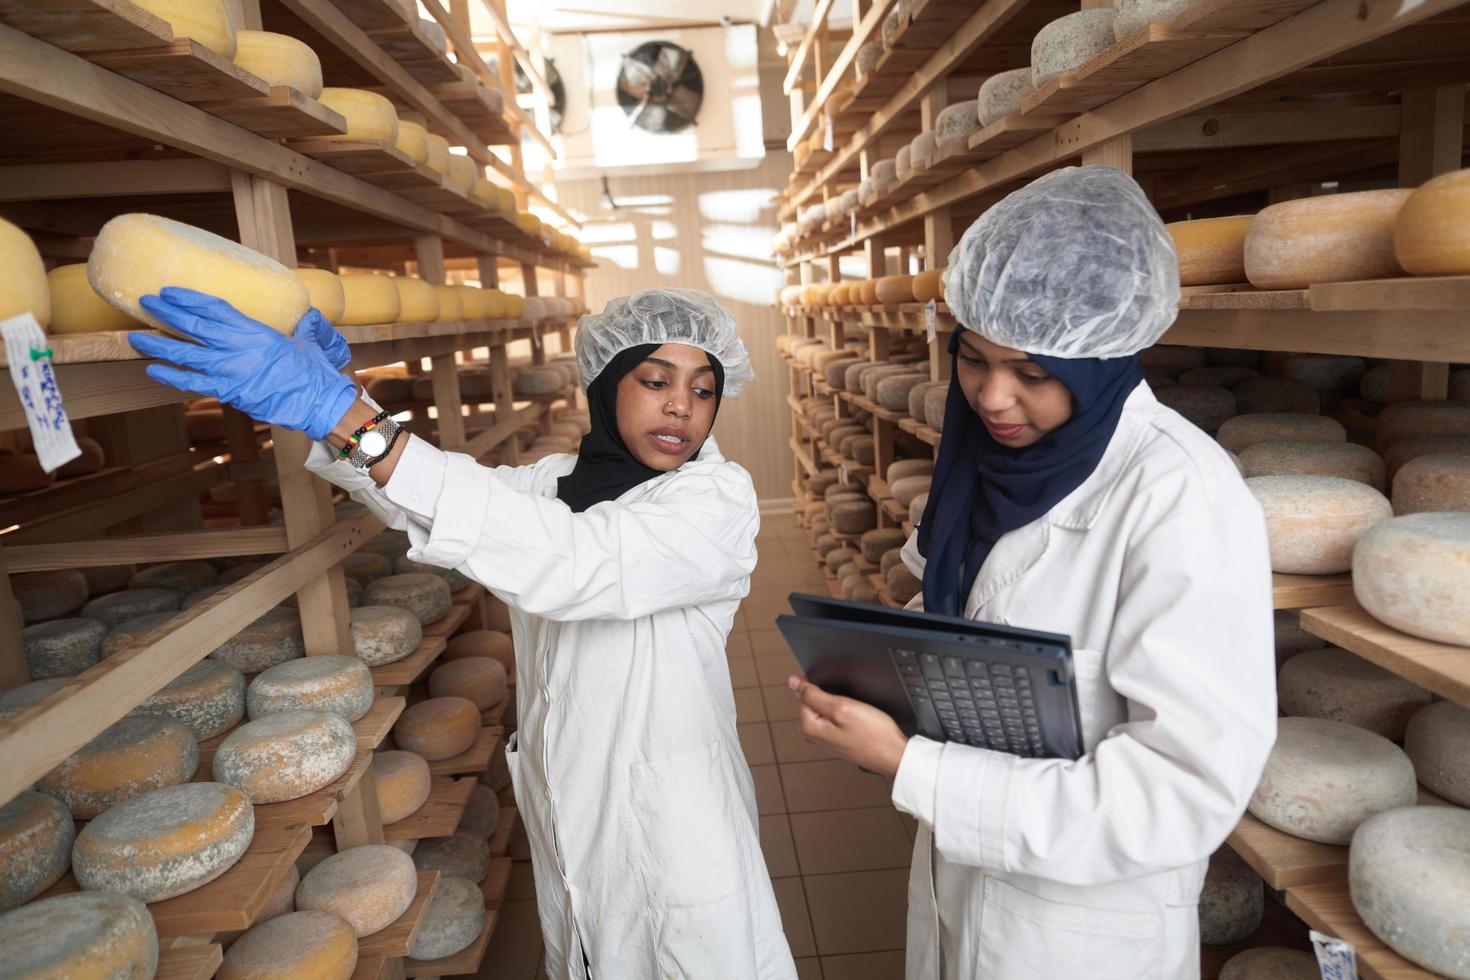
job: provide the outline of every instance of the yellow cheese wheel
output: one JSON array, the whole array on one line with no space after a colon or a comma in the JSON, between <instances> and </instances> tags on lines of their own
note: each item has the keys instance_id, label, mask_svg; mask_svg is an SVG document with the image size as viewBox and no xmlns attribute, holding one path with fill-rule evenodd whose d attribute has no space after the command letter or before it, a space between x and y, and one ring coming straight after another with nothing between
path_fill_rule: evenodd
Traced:
<instances>
[{"instance_id":1,"label":"yellow cheese wheel","mask_svg":"<svg viewBox=\"0 0 1470 980\"><path fill-rule=\"evenodd\" d=\"M0 218L0 268L5 271L0 277L0 319L7 319L29 311L43 328L48 326L51 320L51 300L46 271L39 252L27 234L16 226Z\"/></svg>"},{"instance_id":2,"label":"yellow cheese wheel","mask_svg":"<svg viewBox=\"0 0 1470 980\"><path fill-rule=\"evenodd\" d=\"M398 276L391 280L399 295L399 311L396 318L398 322L431 322L437 320L439 313L439 300L438 293L434 285L421 279L404 276Z\"/></svg>"},{"instance_id":3,"label":"yellow cheese wheel","mask_svg":"<svg viewBox=\"0 0 1470 980\"><path fill-rule=\"evenodd\" d=\"M73 819L64 803L49 795L27 790L0 808L0 912L7 911L33 899L60 879L69 867L71 849L75 836Z\"/></svg>"},{"instance_id":4,"label":"yellow cheese wheel","mask_svg":"<svg viewBox=\"0 0 1470 980\"><path fill-rule=\"evenodd\" d=\"M458 321L464 317L463 302L461 295L454 286L435 286L439 301L439 307L438 322L445 322Z\"/></svg>"},{"instance_id":5,"label":"yellow cheese wheel","mask_svg":"<svg viewBox=\"0 0 1470 980\"><path fill-rule=\"evenodd\" d=\"M368 274L344 274L339 277L343 289L345 305L340 324L345 325L384 324L398 322L400 307L399 291L391 277Z\"/></svg>"},{"instance_id":6,"label":"yellow cheese wheel","mask_svg":"<svg viewBox=\"0 0 1470 980\"><path fill-rule=\"evenodd\" d=\"M47 332L51 334L65 334L139 329L143 324L110 304L97 294L88 280L86 262L55 267L47 276L50 296L51 319Z\"/></svg>"},{"instance_id":7,"label":"yellow cheese wheel","mask_svg":"<svg viewBox=\"0 0 1470 980\"><path fill-rule=\"evenodd\" d=\"M924 271L916 275L913 280L912 289L917 302L943 301L943 283L942 279L945 269L939 268Z\"/></svg>"},{"instance_id":8,"label":"yellow cheese wheel","mask_svg":"<svg viewBox=\"0 0 1470 980\"><path fill-rule=\"evenodd\" d=\"M119 892L149 903L184 894L212 881L233 866L247 849L254 835L254 811L247 796L237 788L211 782L196 782L154 790L112 807L81 830L73 849L73 869L79 884L86 890Z\"/></svg>"},{"instance_id":9,"label":"yellow cheese wheel","mask_svg":"<svg viewBox=\"0 0 1470 980\"><path fill-rule=\"evenodd\" d=\"M515 219L517 224L526 234L534 236L539 236L542 226L540 219L534 215L527 212L518 212Z\"/></svg>"},{"instance_id":10,"label":"yellow cheese wheel","mask_svg":"<svg viewBox=\"0 0 1470 980\"><path fill-rule=\"evenodd\" d=\"M1413 275L1470 275L1470 168L1435 177L1412 192L1398 215L1394 229L1394 252L1403 269Z\"/></svg>"},{"instance_id":11,"label":"yellow cheese wheel","mask_svg":"<svg viewBox=\"0 0 1470 980\"><path fill-rule=\"evenodd\" d=\"M130 715L109 727L39 780L35 788L62 800L76 819L91 819L119 803L160 787L178 785L194 778L200 757L193 733L178 721L154 715Z\"/></svg>"},{"instance_id":12,"label":"yellow cheese wheel","mask_svg":"<svg viewBox=\"0 0 1470 980\"><path fill-rule=\"evenodd\" d=\"M318 910L332 913L346 920L359 938L374 934L388 927L406 912L416 895L417 875L413 860L399 849L388 845L362 845L332 855L314 867L306 874L297 890L296 905L299 910Z\"/></svg>"},{"instance_id":13,"label":"yellow cheese wheel","mask_svg":"<svg viewBox=\"0 0 1470 980\"><path fill-rule=\"evenodd\" d=\"M467 194L471 193L474 189L477 171L479 167L475 160L467 155L459 154L451 154L448 163L448 176L450 184L459 190Z\"/></svg>"},{"instance_id":14,"label":"yellow cheese wheel","mask_svg":"<svg viewBox=\"0 0 1470 980\"><path fill-rule=\"evenodd\" d=\"M504 294L505 310L504 316L511 318L520 318L524 313L524 297L518 294L508 294Z\"/></svg>"},{"instance_id":15,"label":"yellow cheese wheel","mask_svg":"<svg viewBox=\"0 0 1470 980\"><path fill-rule=\"evenodd\" d=\"M910 303L915 301L913 289L913 277L905 275L895 275L882 277L876 280L875 291L877 303L890 304Z\"/></svg>"},{"instance_id":16,"label":"yellow cheese wheel","mask_svg":"<svg viewBox=\"0 0 1470 980\"><path fill-rule=\"evenodd\" d=\"M350 924L338 916L328 912L308 910L288 913L250 929L231 945L216 976L216 980L348 980L356 967L358 955L357 938Z\"/></svg>"},{"instance_id":17,"label":"yellow cheese wheel","mask_svg":"<svg viewBox=\"0 0 1470 980\"><path fill-rule=\"evenodd\" d=\"M434 670L429 679L429 691L432 697L453 696L462 697L474 703L479 710L484 711L499 703L506 697L508 680L505 666L497 660L487 657L470 657L455 660L442 664Z\"/></svg>"},{"instance_id":18,"label":"yellow cheese wheel","mask_svg":"<svg viewBox=\"0 0 1470 980\"><path fill-rule=\"evenodd\" d=\"M501 187L497 187L498 209L509 214L515 213L517 207L517 200L514 192L507 188Z\"/></svg>"},{"instance_id":19,"label":"yellow cheese wheel","mask_svg":"<svg viewBox=\"0 0 1470 980\"><path fill-rule=\"evenodd\" d=\"M485 289L489 311L487 315L490 318L504 318L507 314L508 305L505 293L496 288Z\"/></svg>"},{"instance_id":20,"label":"yellow cheese wheel","mask_svg":"<svg viewBox=\"0 0 1470 980\"><path fill-rule=\"evenodd\" d=\"M874 305L878 303L876 288L877 279L866 279L860 284L858 302L863 305Z\"/></svg>"},{"instance_id":21,"label":"yellow cheese wheel","mask_svg":"<svg viewBox=\"0 0 1470 980\"><path fill-rule=\"evenodd\" d=\"M488 298L483 295L483 291L477 287L465 285L452 287L458 292L461 303L462 316L466 319L481 319L488 316L490 307Z\"/></svg>"},{"instance_id":22,"label":"yellow cheese wheel","mask_svg":"<svg viewBox=\"0 0 1470 980\"><path fill-rule=\"evenodd\" d=\"M429 155L428 143L429 135L422 125L399 118L395 147L417 163L427 163Z\"/></svg>"},{"instance_id":23,"label":"yellow cheese wheel","mask_svg":"<svg viewBox=\"0 0 1470 980\"><path fill-rule=\"evenodd\" d=\"M306 796L332 783L350 769L358 751L352 726L338 714L313 710L294 710L263 716L233 730L220 745L213 759L213 775L219 782L242 789L254 804L281 802Z\"/></svg>"},{"instance_id":24,"label":"yellow cheese wheel","mask_svg":"<svg viewBox=\"0 0 1470 980\"><path fill-rule=\"evenodd\" d=\"M431 791L431 775L428 763L423 757L413 752L399 750L375 752L373 763L381 821L385 825L397 822L413 814L427 802Z\"/></svg>"},{"instance_id":25,"label":"yellow cheese wheel","mask_svg":"<svg viewBox=\"0 0 1470 980\"><path fill-rule=\"evenodd\" d=\"M1247 231L1244 246L1245 271L1250 283L1262 289L1298 289L1317 283L1387 278L1404 274L1394 255L1394 225L1399 212L1413 190L1395 189L1356 192L1288 201L1269 206L1253 218Z\"/></svg>"},{"instance_id":26,"label":"yellow cheese wheel","mask_svg":"<svg viewBox=\"0 0 1470 980\"><path fill-rule=\"evenodd\" d=\"M1244 251L1247 230L1254 216L1245 215L1176 222L1166 225L1178 255L1181 286L1190 286L1244 282L1246 277Z\"/></svg>"},{"instance_id":27,"label":"yellow cheese wheel","mask_svg":"<svg viewBox=\"0 0 1470 980\"><path fill-rule=\"evenodd\" d=\"M191 38L227 60L231 60L236 52L236 37L224 0L133 0L142 8L168 22L176 39Z\"/></svg>"},{"instance_id":28,"label":"yellow cheese wheel","mask_svg":"<svg viewBox=\"0 0 1470 980\"><path fill-rule=\"evenodd\" d=\"M42 980L61 977L70 980L143 980L154 977L159 958L158 937L153 920L144 903L123 895L82 891L39 900L0 917L0 948L3 952L6 977Z\"/></svg>"},{"instance_id":29,"label":"yellow cheese wheel","mask_svg":"<svg viewBox=\"0 0 1470 980\"><path fill-rule=\"evenodd\" d=\"M472 193L476 200L492 210L498 210L500 198L497 192L497 188L480 174L476 174Z\"/></svg>"},{"instance_id":30,"label":"yellow cheese wheel","mask_svg":"<svg viewBox=\"0 0 1470 980\"><path fill-rule=\"evenodd\" d=\"M442 175L448 175L450 157L447 140L441 136L430 133L427 138L426 163L433 170Z\"/></svg>"},{"instance_id":31,"label":"yellow cheese wheel","mask_svg":"<svg viewBox=\"0 0 1470 980\"><path fill-rule=\"evenodd\" d=\"M347 134L322 137L331 140L379 140L389 143L396 143L398 127L398 117L391 102L383 96L360 89L348 88L325 87L319 98L322 103L342 115L347 123Z\"/></svg>"},{"instance_id":32,"label":"yellow cheese wheel","mask_svg":"<svg viewBox=\"0 0 1470 980\"><path fill-rule=\"evenodd\" d=\"M429 761L439 761L459 755L471 748L480 734L480 712L473 702L461 697L432 697L410 707L403 712L394 728L394 738L400 748L417 753Z\"/></svg>"},{"instance_id":33,"label":"yellow cheese wheel","mask_svg":"<svg viewBox=\"0 0 1470 980\"><path fill-rule=\"evenodd\" d=\"M297 278L307 287L311 306L317 309L327 321L335 325L340 323L345 309L345 298L342 285L338 276L329 270L298 268L295 272Z\"/></svg>"},{"instance_id":34,"label":"yellow cheese wheel","mask_svg":"<svg viewBox=\"0 0 1470 980\"><path fill-rule=\"evenodd\" d=\"M507 633L491 630L474 630L459 634L450 638L441 659L446 662L458 659L474 657L489 657L499 661L508 671L514 668L514 650L511 636Z\"/></svg>"},{"instance_id":35,"label":"yellow cheese wheel","mask_svg":"<svg viewBox=\"0 0 1470 980\"><path fill-rule=\"evenodd\" d=\"M272 86L284 86L293 88L312 98L317 98L323 90L322 69L319 58L311 47L294 37L265 31L239 30L236 34L235 64L259 77Z\"/></svg>"},{"instance_id":36,"label":"yellow cheese wheel","mask_svg":"<svg viewBox=\"0 0 1470 980\"><path fill-rule=\"evenodd\" d=\"M201 229L155 215L132 212L110 219L97 235L88 264L88 277L95 292L122 311L158 329L167 329L145 312L138 303L141 296L155 294L167 286L185 287L224 299L240 312L289 336L310 305L307 287L284 265L243 245Z\"/></svg>"}]
</instances>

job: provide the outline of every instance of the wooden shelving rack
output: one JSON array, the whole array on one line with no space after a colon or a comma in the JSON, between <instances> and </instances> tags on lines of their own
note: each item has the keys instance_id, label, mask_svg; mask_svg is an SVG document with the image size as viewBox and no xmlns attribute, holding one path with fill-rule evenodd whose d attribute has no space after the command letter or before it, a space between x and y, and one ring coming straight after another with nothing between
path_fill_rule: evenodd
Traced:
<instances>
[{"instance_id":1,"label":"wooden shelving rack","mask_svg":"<svg viewBox=\"0 0 1470 980\"><path fill-rule=\"evenodd\" d=\"M781 25L793 124L787 149L810 148L777 200L786 226L776 253L790 285L850 281L857 266L867 278L942 267L963 229L1002 196L1049 170L1078 163L1113 165L1134 175L1166 221L1248 213L1332 181L1337 191L1413 185L1466 165L1466 86L1470 79L1470 3L1441 0L1411 6L1373 0L1199 0L1168 22L1151 24L1035 92L1019 112L993 123L852 215L797 227L807 206L835 202L957 101L973 99L984 77L1029 64L1030 41L1041 26L1077 9L1076 0L917 0L873 69L860 77L854 69L858 48L878 38L896 0L856 7L851 28L830 25L834 4L819 1L807 26ZM1291 291L1258 291L1246 284L1188 288L1164 344L1386 359L1391 362L1390 401L1446 398L1449 363L1470 363L1470 275L1325 284ZM1297 941L1308 925L1354 941L1365 978L1431 976L1396 955L1362 926L1346 893L1347 850L1290 838L1247 815L1229 840L1299 917ZM1460 704L1470 704L1470 648L1421 641L1376 622L1357 605L1349 575L1307 576L1273 575L1274 607L1300 611L1304 629ZM820 468L845 465L801 414L805 399L829 399L840 419L865 410L878 453L871 474L858 481L877 505L879 526L912 529L884 481L895 431L911 434L936 452L942 435L905 413L873 412L860 396L830 390L820 375L788 356L793 484L798 513L810 501L802 482ZM882 362L896 337L928 336L930 379L948 378L947 336L957 325L942 302L929 315L923 305L783 306L788 332ZM1204 976L1214 977L1222 957L1207 950ZM875 574L881 602L893 603Z\"/></svg>"},{"instance_id":2,"label":"wooden shelving rack","mask_svg":"<svg viewBox=\"0 0 1470 980\"><path fill-rule=\"evenodd\" d=\"M98 228L115 214L147 210L225 235L287 264L413 271L432 284L467 278L489 288L511 270L527 296L549 294L581 303L585 258L522 231L512 215L487 207L382 142L325 140L346 130L341 116L297 90L267 85L127 0L0 1L0 114L15 140L0 158L0 214L30 233L44 256L58 262L84 262ZM334 514L332 490L301 467L309 447L304 435L260 426L227 410L225 441L192 443L184 434L182 404L191 397L146 379L143 360L118 332L52 337L53 360L68 414L104 445L109 465L99 472L0 502L0 690L29 681L8 576L38 570L257 555L270 562L173 619L151 644L110 658L0 724L0 800L9 799L267 610L295 594L309 656L352 651L342 559L383 529L369 513ZM339 780L304 799L257 807L257 832L247 854L221 878L191 893L151 906L163 945L158 976L179 980L211 977L221 962L221 942L248 928L293 864L359 845L449 835L457 828L473 784L505 732L489 720L471 751L440 764L431 799L419 813L385 829L379 818L372 758L454 631L484 623L485 590L475 584L456 594L450 617L426 627L424 642L408 659L374 670L377 701L356 725L359 755ZM547 142L515 104L509 56L491 73L469 39L469 2L483 2L504 25L503 0L426 0L424 6L446 32L454 58L430 41L413 13L394 0L230 0L236 25L296 35L319 53L327 85L370 88L390 98L400 113L459 146L514 193L521 211L532 203L567 228L576 221L520 170L521 136ZM517 461L519 429L546 426L555 403L573 403L572 390L526 399L513 393L508 345L530 340L532 364L548 360L543 335L557 334L568 352L573 320L557 317L343 326L357 371L400 362L432 381L433 399L412 406L411 429L447 449ZM419 965L406 959L439 876L421 873L415 903L397 924L361 941L358 979L475 974L485 953L505 884L486 883L485 931L469 949L448 960ZM461 398L457 362L489 369L492 398ZM26 427L14 389L0 389L0 433ZM233 484L234 504L203 512L200 495ZM207 779L220 737L203 744L197 779ZM279 483L280 524L269 523L267 480ZM503 55L526 52L508 32L493 45ZM69 874L50 893L76 889Z\"/></svg>"}]
</instances>

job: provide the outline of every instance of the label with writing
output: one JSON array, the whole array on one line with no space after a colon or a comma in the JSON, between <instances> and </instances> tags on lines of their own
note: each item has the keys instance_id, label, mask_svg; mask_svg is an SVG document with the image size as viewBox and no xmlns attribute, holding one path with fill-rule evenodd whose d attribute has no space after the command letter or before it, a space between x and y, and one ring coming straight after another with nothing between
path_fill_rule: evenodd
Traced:
<instances>
[{"instance_id":1,"label":"label with writing","mask_svg":"<svg viewBox=\"0 0 1470 980\"><path fill-rule=\"evenodd\" d=\"M927 342L932 343L937 339L937 303L933 300L929 300L925 304L923 308Z\"/></svg>"},{"instance_id":2,"label":"label with writing","mask_svg":"<svg viewBox=\"0 0 1470 980\"><path fill-rule=\"evenodd\" d=\"M11 377L24 410L38 459L44 470L50 472L80 455L63 403L55 375L48 340L39 324L29 312L0 322Z\"/></svg>"},{"instance_id":3,"label":"label with writing","mask_svg":"<svg viewBox=\"0 0 1470 980\"><path fill-rule=\"evenodd\" d=\"M825 126L823 140L823 147L826 152L831 152L834 150L835 136L833 124L831 118L825 119Z\"/></svg>"},{"instance_id":4,"label":"label with writing","mask_svg":"<svg viewBox=\"0 0 1470 980\"><path fill-rule=\"evenodd\" d=\"M1309 934L1317 959L1323 980L1358 980L1359 975L1356 966L1355 949L1350 943L1313 930Z\"/></svg>"}]
</instances>

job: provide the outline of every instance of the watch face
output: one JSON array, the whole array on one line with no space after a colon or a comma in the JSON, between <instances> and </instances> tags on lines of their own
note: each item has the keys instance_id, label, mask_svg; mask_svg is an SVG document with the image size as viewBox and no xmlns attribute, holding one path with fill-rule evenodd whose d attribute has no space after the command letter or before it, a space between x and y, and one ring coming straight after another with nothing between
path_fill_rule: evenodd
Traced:
<instances>
[{"instance_id":1,"label":"watch face","mask_svg":"<svg viewBox=\"0 0 1470 980\"><path fill-rule=\"evenodd\" d=\"M385 452L388 447L387 439L381 432L374 430L366 433L359 439L359 447L364 456L375 457Z\"/></svg>"}]
</instances>

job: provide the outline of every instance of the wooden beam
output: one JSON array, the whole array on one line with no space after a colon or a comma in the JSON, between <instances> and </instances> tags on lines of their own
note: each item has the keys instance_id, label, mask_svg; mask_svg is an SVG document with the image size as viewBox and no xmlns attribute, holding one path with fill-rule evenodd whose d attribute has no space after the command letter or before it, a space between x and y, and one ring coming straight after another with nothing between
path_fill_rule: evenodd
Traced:
<instances>
[{"instance_id":1,"label":"wooden beam","mask_svg":"<svg viewBox=\"0 0 1470 980\"><path fill-rule=\"evenodd\" d=\"M9 579L11 568L9 550L0 546L0 691L7 690L26 683L30 680L29 666L25 656L21 632L23 625L18 604L14 600Z\"/></svg>"},{"instance_id":2,"label":"wooden beam","mask_svg":"<svg viewBox=\"0 0 1470 980\"><path fill-rule=\"evenodd\" d=\"M1271 103L1268 111L1223 107L1180 117L1133 133L1134 151L1140 153L1237 147L1271 146L1332 140L1383 139L1395 138L1399 132L1399 107L1391 104L1334 106L1313 104L1311 108L1276 108L1281 103Z\"/></svg>"},{"instance_id":3,"label":"wooden beam","mask_svg":"<svg viewBox=\"0 0 1470 980\"><path fill-rule=\"evenodd\" d=\"M823 76L815 94L795 126L787 142L787 149L794 152L796 145L807 137L824 105L854 60L858 49L880 31L883 19L897 0L876 0L864 19L856 28Z\"/></svg>"},{"instance_id":4,"label":"wooden beam","mask_svg":"<svg viewBox=\"0 0 1470 980\"><path fill-rule=\"evenodd\" d=\"M783 80L782 87L783 93L790 94L796 86L807 58L812 51L820 28L824 26L834 0L817 0L809 22L800 43L791 59L787 73Z\"/></svg>"},{"instance_id":5,"label":"wooden beam","mask_svg":"<svg viewBox=\"0 0 1470 980\"><path fill-rule=\"evenodd\" d=\"M82 163L54 163L0 167L0 201L52 200L78 198L101 198L163 194L176 195L228 192L230 188L230 171L219 163L195 158L174 159L102 161Z\"/></svg>"},{"instance_id":6,"label":"wooden beam","mask_svg":"<svg viewBox=\"0 0 1470 980\"><path fill-rule=\"evenodd\" d=\"M56 542L44 544L7 546L3 555L12 573L135 563L177 561L218 557L278 554L288 550L286 528L278 526L193 530L152 535L98 538L85 541Z\"/></svg>"}]
</instances>

